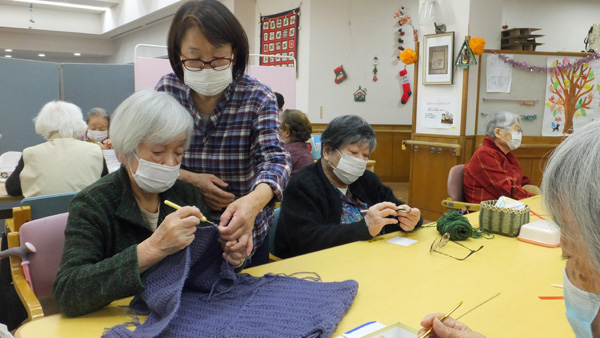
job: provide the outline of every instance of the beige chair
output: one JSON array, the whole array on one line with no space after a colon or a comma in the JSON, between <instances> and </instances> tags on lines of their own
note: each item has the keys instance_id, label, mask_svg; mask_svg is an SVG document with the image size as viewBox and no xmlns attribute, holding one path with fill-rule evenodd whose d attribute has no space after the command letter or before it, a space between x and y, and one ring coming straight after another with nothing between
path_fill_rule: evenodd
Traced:
<instances>
[{"instance_id":1,"label":"beige chair","mask_svg":"<svg viewBox=\"0 0 600 338\"><path fill-rule=\"evenodd\" d=\"M448 197L440 203L447 209L455 209L459 210L463 209L468 212L480 210L480 204L470 203L465 202L463 180L464 176L465 164L461 164L455 166L450 169L448 176L447 187Z\"/></svg>"}]
</instances>

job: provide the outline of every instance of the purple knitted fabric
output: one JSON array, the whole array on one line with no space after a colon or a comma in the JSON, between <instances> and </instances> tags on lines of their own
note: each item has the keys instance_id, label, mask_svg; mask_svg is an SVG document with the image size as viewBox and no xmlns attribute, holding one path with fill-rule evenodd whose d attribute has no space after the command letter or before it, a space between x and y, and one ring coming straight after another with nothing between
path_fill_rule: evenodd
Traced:
<instances>
[{"instance_id":1,"label":"purple knitted fabric","mask_svg":"<svg viewBox=\"0 0 600 338\"><path fill-rule=\"evenodd\" d=\"M122 325L115 326L106 332L103 337L268 337L329 337L351 305L357 293L358 283L352 280L326 283L270 274L262 277L254 277L248 274L236 274L222 256L222 251L217 241L217 229L213 227L199 227L194 241L188 248L166 258L151 269L146 277L146 289L132 300L130 307L138 314L147 314L149 318L132 332Z\"/></svg>"}]
</instances>

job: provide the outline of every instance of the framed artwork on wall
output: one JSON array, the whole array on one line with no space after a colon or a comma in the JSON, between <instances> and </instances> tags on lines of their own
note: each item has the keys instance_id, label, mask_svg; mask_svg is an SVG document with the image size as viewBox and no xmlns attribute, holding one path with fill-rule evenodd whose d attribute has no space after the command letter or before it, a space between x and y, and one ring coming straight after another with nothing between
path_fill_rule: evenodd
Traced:
<instances>
[{"instance_id":1,"label":"framed artwork on wall","mask_svg":"<svg viewBox=\"0 0 600 338\"><path fill-rule=\"evenodd\" d=\"M287 67L293 67L294 63L293 59L280 56L292 56L297 55L298 49L298 36L297 32L300 12L300 8L296 8L291 10L267 16L261 16L261 35L263 39L261 42L262 47L261 54L275 55L280 57L264 57L260 59L260 65L266 66Z\"/></svg>"},{"instance_id":2,"label":"framed artwork on wall","mask_svg":"<svg viewBox=\"0 0 600 338\"><path fill-rule=\"evenodd\" d=\"M424 36L424 53L423 84L453 84L453 69L454 41L454 32L445 32L447 33L427 35Z\"/></svg>"}]
</instances>

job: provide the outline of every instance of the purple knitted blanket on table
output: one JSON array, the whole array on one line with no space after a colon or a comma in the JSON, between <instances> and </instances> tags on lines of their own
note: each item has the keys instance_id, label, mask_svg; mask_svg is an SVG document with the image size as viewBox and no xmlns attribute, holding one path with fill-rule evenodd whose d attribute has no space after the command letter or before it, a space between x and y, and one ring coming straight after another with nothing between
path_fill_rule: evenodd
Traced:
<instances>
[{"instance_id":1,"label":"purple knitted blanket on table","mask_svg":"<svg viewBox=\"0 0 600 338\"><path fill-rule=\"evenodd\" d=\"M340 282L317 282L285 276L269 274L258 278L244 273L236 274L222 257L222 251L217 241L218 231L213 227L199 227L194 242L185 249L164 259L148 272L145 290L134 297L129 306L137 314L148 316L145 322L130 332L124 325L116 326L107 331L102 337L261 337L330 337L340 321L352 304L358 289L358 282L351 280Z\"/></svg>"}]
</instances>

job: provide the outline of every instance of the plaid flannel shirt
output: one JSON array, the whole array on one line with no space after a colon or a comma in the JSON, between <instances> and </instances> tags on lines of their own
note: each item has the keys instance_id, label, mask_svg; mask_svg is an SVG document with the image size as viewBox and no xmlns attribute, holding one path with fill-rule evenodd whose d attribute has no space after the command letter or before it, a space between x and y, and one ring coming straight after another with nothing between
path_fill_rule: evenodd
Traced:
<instances>
[{"instance_id":1,"label":"plaid flannel shirt","mask_svg":"<svg viewBox=\"0 0 600 338\"><path fill-rule=\"evenodd\" d=\"M512 152L504 153L497 145L491 137L487 136L484 140L483 145L476 150L468 164L465 165L464 179L463 183L464 187L464 193L466 201L470 203L477 203L488 200L496 200L501 196L505 196L518 199L534 196L521 187L532 183L528 176L524 176L519 162L517 158Z\"/></svg>"},{"instance_id":2,"label":"plaid flannel shirt","mask_svg":"<svg viewBox=\"0 0 600 338\"><path fill-rule=\"evenodd\" d=\"M276 200L282 201L283 192L290 175L291 166L289 154L284 148L284 144L279 134L280 124L276 99L269 87L247 75L232 83L224 92L224 96L217 104L207 123L203 122L191 96L191 89L172 73L163 76L156 86L156 90L170 93L191 113L195 123L194 132L190 147L184 154L181 168L192 172L213 174L229 184L224 190L233 193L236 199L252 192L259 183L267 183L273 190ZM253 232L254 247L259 247L268 231L273 215L274 200L256 216ZM213 218L218 218L214 213Z\"/></svg>"}]
</instances>

